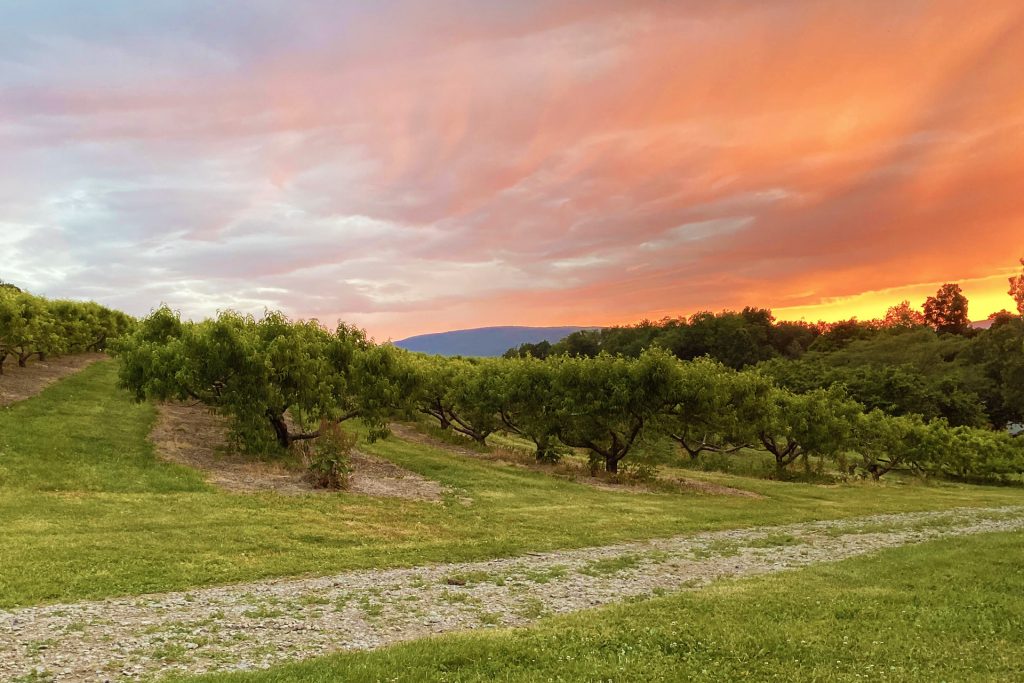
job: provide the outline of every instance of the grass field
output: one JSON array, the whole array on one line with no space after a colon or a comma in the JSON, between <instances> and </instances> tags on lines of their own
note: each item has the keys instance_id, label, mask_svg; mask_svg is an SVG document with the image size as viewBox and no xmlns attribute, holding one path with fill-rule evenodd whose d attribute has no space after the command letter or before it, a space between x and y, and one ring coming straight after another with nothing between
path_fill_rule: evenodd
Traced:
<instances>
[{"instance_id":1,"label":"grass field","mask_svg":"<svg viewBox=\"0 0 1024 683\"><path fill-rule=\"evenodd\" d=\"M545 620L530 628L454 635L417 641L374 652L349 653L278 667L262 672L171 679L193 683L322 683L341 681L913 681L924 683L947 681L1021 681L1024 664L1024 534L993 534L892 549L876 555L764 577L724 581L706 589Z\"/></svg>"},{"instance_id":2,"label":"grass field","mask_svg":"<svg viewBox=\"0 0 1024 683\"><path fill-rule=\"evenodd\" d=\"M644 494L601 490L514 467L460 457L444 451L391 439L361 447L450 486L453 492L442 504L379 499L354 494L244 495L211 490L194 471L156 461L146 436L154 420L154 407L136 404L115 386L115 365L98 363L29 400L0 411L0 559L0 607L176 589L286 575L476 559L730 527L962 506L1024 504L1024 490L949 484L916 485L868 484L826 487L715 475L717 481L763 493L764 499L688 494Z\"/></svg>"}]
</instances>

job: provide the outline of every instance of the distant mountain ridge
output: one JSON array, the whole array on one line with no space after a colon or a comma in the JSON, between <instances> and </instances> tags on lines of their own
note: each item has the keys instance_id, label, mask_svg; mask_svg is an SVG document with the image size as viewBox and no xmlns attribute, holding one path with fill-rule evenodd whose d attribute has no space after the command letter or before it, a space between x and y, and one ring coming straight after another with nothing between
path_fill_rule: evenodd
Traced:
<instances>
[{"instance_id":1,"label":"distant mountain ridge","mask_svg":"<svg viewBox=\"0 0 1024 683\"><path fill-rule=\"evenodd\" d=\"M509 349L525 343L539 343L543 341L554 343L577 331L587 329L601 329L597 327L566 326L558 327L495 326L418 335L394 342L395 346L411 351L448 356L467 356L490 357L501 356Z\"/></svg>"},{"instance_id":2,"label":"distant mountain ridge","mask_svg":"<svg viewBox=\"0 0 1024 683\"><path fill-rule=\"evenodd\" d=\"M505 353L508 349L517 347L525 343L535 344L545 340L553 344L580 330L599 330L600 326L568 326L546 327L514 326L493 326L417 335L393 342L395 346L412 351L447 356L497 357ZM993 324L991 320L972 321L971 327L978 329L987 329Z\"/></svg>"}]
</instances>

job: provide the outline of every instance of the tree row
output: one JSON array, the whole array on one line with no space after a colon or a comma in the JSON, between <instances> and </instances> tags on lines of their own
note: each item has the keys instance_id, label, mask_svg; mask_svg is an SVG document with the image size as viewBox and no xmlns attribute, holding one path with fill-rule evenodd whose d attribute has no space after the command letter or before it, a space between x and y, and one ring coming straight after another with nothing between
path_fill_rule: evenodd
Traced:
<instances>
[{"instance_id":1,"label":"tree row","mask_svg":"<svg viewBox=\"0 0 1024 683\"><path fill-rule=\"evenodd\" d=\"M556 460L572 448L587 452L593 465L614 474L644 441L671 438L693 458L706 451L729 452L751 447L772 454L780 473L797 460L813 456L857 463L875 478L898 468L963 477L1007 475L1024 471L1024 447L1006 434L911 415L895 416L878 409L868 410L838 386L796 393L780 387L767 375L755 369L737 371L707 357L683 362L664 349L650 348L633 357L609 355L495 359L465 359L418 355L369 341L361 331L342 325L329 331L315 321L293 322L276 312L257 318L226 312L211 320L190 323L164 307L145 319L117 345L122 383L139 397L200 401L229 417L238 442L253 450L287 448L296 442L316 439L332 425L359 417L378 435L385 433L390 420L422 415L437 421L438 426L482 443L494 432L512 433L533 444L538 460Z\"/></svg>"},{"instance_id":2,"label":"tree row","mask_svg":"<svg viewBox=\"0 0 1024 683\"><path fill-rule=\"evenodd\" d=\"M49 355L105 350L108 342L131 329L135 320L128 315L93 302L84 302L68 300L53 300L37 296L0 282L0 374L3 374L5 362L14 358L22 368L34 357L43 360Z\"/></svg>"}]
</instances>

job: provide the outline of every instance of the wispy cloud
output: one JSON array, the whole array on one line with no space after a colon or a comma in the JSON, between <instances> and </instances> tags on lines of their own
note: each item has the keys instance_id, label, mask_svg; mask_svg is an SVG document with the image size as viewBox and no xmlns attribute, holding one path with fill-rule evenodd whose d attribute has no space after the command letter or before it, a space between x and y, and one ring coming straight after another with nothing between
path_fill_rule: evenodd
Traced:
<instances>
[{"instance_id":1,"label":"wispy cloud","mask_svg":"<svg viewBox=\"0 0 1024 683\"><path fill-rule=\"evenodd\" d=\"M997 273L1023 252L1024 99L1018 77L1024 58L1024 9L1009 0L992 1L966 12L960 2L902 3L583 2L352 2L102 3L42 0L11 5L0 28L0 225L5 241L0 276L55 296L93 297L140 314L162 300L196 317L229 306L251 311L277 306L296 316L351 319L381 338L444 328L503 323L607 323L754 303L806 315L871 315L882 302L864 292L916 292L936 281L966 279L986 306L1001 306Z\"/></svg>"}]
</instances>

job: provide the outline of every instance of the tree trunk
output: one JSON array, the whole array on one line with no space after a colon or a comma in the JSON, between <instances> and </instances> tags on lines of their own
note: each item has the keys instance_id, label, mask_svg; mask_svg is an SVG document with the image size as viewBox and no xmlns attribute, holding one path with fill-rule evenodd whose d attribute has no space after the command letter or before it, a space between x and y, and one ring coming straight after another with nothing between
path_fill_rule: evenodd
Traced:
<instances>
[{"instance_id":1,"label":"tree trunk","mask_svg":"<svg viewBox=\"0 0 1024 683\"><path fill-rule=\"evenodd\" d=\"M618 463L621 457L617 457L613 454L609 454L605 456L605 467L607 472L613 474L617 474L618 470Z\"/></svg>"},{"instance_id":2,"label":"tree trunk","mask_svg":"<svg viewBox=\"0 0 1024 683\"><path fill-rule=\"evenodd\" d=\"M542 463L552 463L558 460L557 454L553 453L553 449L549 439L545 436L531 438L535 444L535 461Z\"/></svg>"},{"instance_id":3,"label":"tree trunk","mask_svg":"<svg viewBox=\"0 0 1024 683\"><path fill-rule=\"evenodd\" d=\"M287 449L290 445L292 440L288 428L287 424L282 416L268 411L267 416L273 428L279 445L283 448Z\"/></svg>"}]
</instances>

